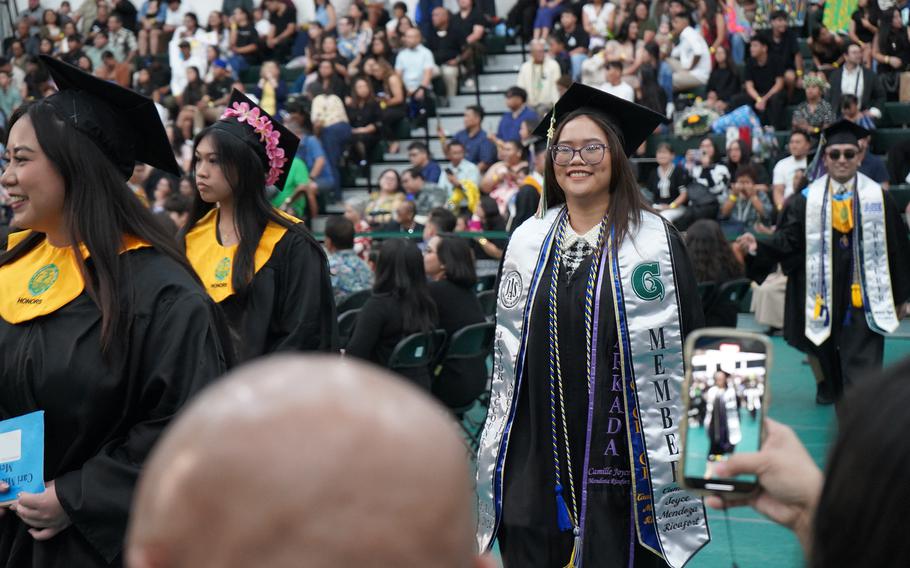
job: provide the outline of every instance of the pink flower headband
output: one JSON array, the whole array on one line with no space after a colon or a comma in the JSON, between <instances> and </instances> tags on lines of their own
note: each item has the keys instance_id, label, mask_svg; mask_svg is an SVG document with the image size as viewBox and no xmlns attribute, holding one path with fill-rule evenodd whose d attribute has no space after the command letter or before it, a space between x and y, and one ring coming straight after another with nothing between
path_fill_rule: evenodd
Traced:
<instances>
[{"instance_id":1,"label":"pink flower headband","mask_svg":"<svg viewBox=\"0 0 910 568\"><path fill-rule=\"evenodd\" d=\"M241 123L249 124L258 135L263 145L269 162L269 170L266 180L266 185L274 185L278 180L287 161L284 151L279 145L280 139L280 133L274 129L272 122L269 117L261 113L259 108L255 106L251 107L247 102L234 102L232 106L226 109L220 119L235 117Z\"/></svg>"}]
</instances>

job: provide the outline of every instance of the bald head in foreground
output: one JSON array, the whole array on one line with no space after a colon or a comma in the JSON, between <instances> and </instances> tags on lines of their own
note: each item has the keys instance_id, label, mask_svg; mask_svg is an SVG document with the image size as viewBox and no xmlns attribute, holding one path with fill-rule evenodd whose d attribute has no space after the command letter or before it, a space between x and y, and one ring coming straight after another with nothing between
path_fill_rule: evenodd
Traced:
<instances>
[{"instance_id":1,"label":"bald head in foreground","mask_svg":"<svg viewBox=\"0 0 910 568\"><path fill-rule=\"evenodd\" d=\"M272 357L241 367L196 398L165 435L147 463L136 496L128 534L127 559L129 568L238 567L384 567L477 568L493 565L488 558L477 557L474 541L473 489L462 435L448 413L425 395L384 370L354 361L326 356L283 356Z\"/></svg>"}]
</instances>

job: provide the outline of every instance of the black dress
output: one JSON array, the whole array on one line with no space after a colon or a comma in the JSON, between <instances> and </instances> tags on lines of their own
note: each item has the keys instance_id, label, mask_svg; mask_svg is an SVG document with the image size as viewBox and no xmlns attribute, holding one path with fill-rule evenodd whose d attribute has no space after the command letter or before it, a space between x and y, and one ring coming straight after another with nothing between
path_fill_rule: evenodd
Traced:
<instances>
[{"instance_id":1,"label":"black dress","mask_svg":"<svg viewBox=\"0 0 910 568\"><path fill-rule=\"evenodd\" d=\"M473 359L457 360L446 363L443 373L433 381L432 393L450 408L459 408L471 403L483 392L487 384L487 374L485 356ZM486 322L486 320L477 297L471 288L461 287L447 280L429 283L429 291L436 304L439 318L439 327L447 332L449 339L459 330L469 325Z\"/></svg>"},{"instance_id":2,"label":"black dress","mask_svg":"<svg viewBox=\"0 0 910 568\"><path fill-rule=\"evenodd\" d=\"M14 567L70 568L121 566L123 544L134 487L146 457L173 417L194 394L227 370L214 304L188 272L171 259L149 247L121 254L125 277L120 289L121 302L133 312L123 348L104 358L100 348L101 312L85 292L53 313L14 325L0 319L0 414L2 420L38 410L45 410L45 480L55 480L57 496L73 524L49 541L36 542L16 515L8 512L0 518L0 565Z\"/></svg>"},{"instance_id":3,"label":"black dress","mask_svg":"<svg viewBox=\"0 0 910 568\"><path fill-rule=\"evenodd\" d=\"M518 391L517 407L505 461L502 518L498 537L505 568L564 568L574 546L572 533L558 531L554 488L554 467L551 434L548 356L548 313L546 299L549 293L553 261L552 255L541 277L530 320L526 372ZM609 440L593 441L611 449L602 458L592 451L590 469L612 470L611 479L589 486L583 565L601 568L627 568L632 553L635 567L657 567L666 565L660 558L632 541L630 460L623 414L621 429ZM584 290L592 258L590 254L569 277L562 268L557 293L560 347L567 417L581 417L567 422L573 462L572 473L576 491L581 489L588 403L584 330ZM618 401L622 405L622 392L613 386L622 384L611 286L604 285L601 293L595 405L595 423L607 424L607 411ZM671 229L671 240L683 335L701 326L703 316L694 275L684 244L676 231ZM564 443L558 435L562 472L567 472Z\"/></svg>"},{"instance_id":4,"label":"black dress","mask_svg":"<svg viewBox=\"0 0 910 568\"><path fill-rule=\"evenodd\" d=\"M747 256L747 269L750 276L760 282L772 270L775 263L780 262L782 270L787 276L784 324L784 337L790 345L819 359L825 378L832 381L832 385L838 393L868 374L871 369L881 369L883 355L884 337L868 328L863 308L853 308L851 300L853 231L845 235L833 228L831 335L821 346L817 346L805 337L805 225L807 201L801 192L791 197L783 211L775 233L769 239L759 241L757 256ZM907 229L893 200L887 192L883 192L887 230L886 234L893 294L896 306L910 298L910 271L907 267L907 260L910 256ZM847 246L841 246L842 236L847 236ZM844 321L849 310L850 314L848 325Z\"/></svg>"},{"instance_id":5,"label":"black dress","mask_svg":"<svg viewBox=\"0 0 910 568\"><path fill-rule=\"evenodd\" d=\"M407 336L415 331L405 331L400 299L388 294L374 294L367 301L358 314L354 330L345 350L346 354L375 363L380 366L387 367L391 356L397 344ZM401 372L404 377L420 387L429 390L431 385L429 368L418 369L407 369Z\"/></svg>"}]
</instances>

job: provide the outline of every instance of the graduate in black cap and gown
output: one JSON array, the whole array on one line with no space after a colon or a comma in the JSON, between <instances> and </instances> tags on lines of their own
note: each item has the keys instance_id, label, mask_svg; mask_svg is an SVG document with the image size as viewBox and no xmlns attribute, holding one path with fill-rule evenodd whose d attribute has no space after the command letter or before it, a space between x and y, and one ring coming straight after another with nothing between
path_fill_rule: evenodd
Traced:
<instances>
[{"instance_id":1,"label":"graduate in black cap and gown","mask_svg":"<svg viewBox=\"0 0 910 568\"><path fill-rule=\"evenodd\" d=\"M198 134L194 146L193 169L197 192L185 236L186 254L212 298L222 306L228 318L238 359L242 361L277 351L334 351L337 345L337 328L333 296L325 254L301 221L272 207L266 197L266 188L273 185L283 187L299 142L298 138L236 89L222 118Z\"/></svg>"},{"instance_id":2,"label":"graduate in black cap and gown","mask_svg":"<svg viewBox=\"0 0 910 568\"><path fill-rule=\"evenodd\" d=\"M606 568L681 565L708 541L702 502L678 488L674 462L679 459L676 429L682 414L680 387L683 376L682 346L685 334L702 325L703 317L695 277L681 236L643 202L628 158L665 118L645 108L577 83L566 92L534 133L548 140L542 212L522 224L511 237L503 264L498 300L491 403L478 454L478 545L483 551L497 538L505 567L562 568L567 565ZM671 527L674 507L686 506L687 526Z\"/></svg>"},{"instance_id":3,"label":"graduate in black cap and gown","mask_svg":"<svg viewBox=\"0 0 910 568\"><path fill-rule=\"evenodd\" d=\"M784 332L787 342L817 359L824 377L818 388L817 403L828 404L840 399L844 390L882 367L884 336L897 328L902 304L910 298L910 252L907 229L896 206L887 191L859 171L861 159L858 140L870 135L869 131L848 120L842 120L824 130L823 159L827 174L813 181L806 190L791 197L781 214L775 233L767 239L758 240L751 234L742 235L737 241L747 258L750 276L760 281L778 261L788 276Z\"/></svg>"},{"instance_id":4,"label":"graduate in black cap and gown","mask_svg":"<svg viewBox=\"0 0 910 568\"><path fill-rule=\"evenodd\" d=\"M122 565L122 548L134 486L146 457L163 430L191 396L227 370L226 344L222 344L220 314L174 242L126 184L137 160L175 174L179 171L152 100L98 79L60 61L41 56L60 92L23 106L11 115L6 145L10 161L0 180L11 198L15 230L0 246L0 407L0 420L44 410L44 475L46 490L39 494L20 493L17 501L0 515L0 565L12 567L97 567ZM15 496L2 486L0 500L6 501Z\"/></svg>"}]
</instances>

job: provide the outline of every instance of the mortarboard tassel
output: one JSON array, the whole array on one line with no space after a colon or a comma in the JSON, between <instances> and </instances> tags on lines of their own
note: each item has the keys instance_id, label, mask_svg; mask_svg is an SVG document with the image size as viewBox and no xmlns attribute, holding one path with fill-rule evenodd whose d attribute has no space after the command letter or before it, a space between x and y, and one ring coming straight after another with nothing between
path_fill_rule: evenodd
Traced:
<instances>
[{"instance_id":1,"label":"mortarboard tassel","mask_svg":"<svg viewBox=\"0 0 910 568\"><path fill-rule=\"evenodd\" d=\"M541 185L540 200L538 209L535 215L536 218L541 219L545 216L547 208L547 195L546 180ZM556 111L556 106L555 103L551 111L551 118L547 133L546 146L548 153L552 142L552 139L555 135Z\"/></svg>"}]
</instances>

